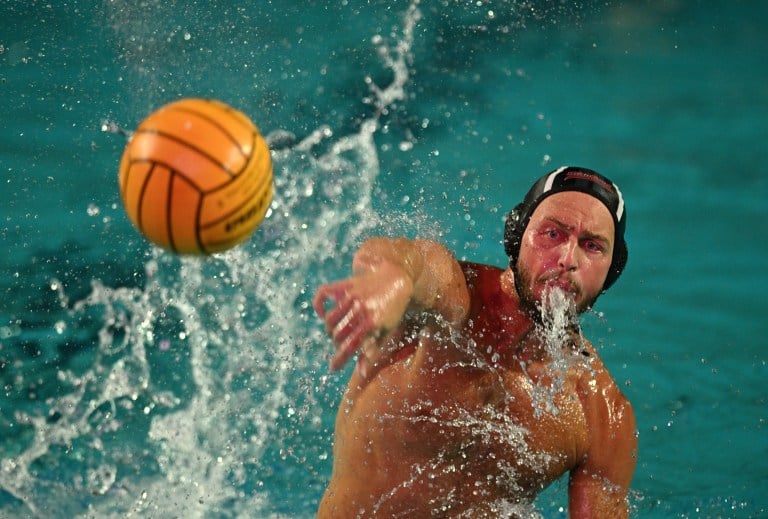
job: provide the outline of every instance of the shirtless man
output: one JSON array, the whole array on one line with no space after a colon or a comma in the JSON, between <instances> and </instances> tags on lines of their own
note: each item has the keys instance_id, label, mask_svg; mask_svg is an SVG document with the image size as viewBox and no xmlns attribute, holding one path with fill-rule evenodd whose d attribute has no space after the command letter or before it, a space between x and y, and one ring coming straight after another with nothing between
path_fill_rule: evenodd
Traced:
<instances>
[{"instance_id":1,"label":"shirtless man","mask_svg":"<svg viewBox=\"0 0 768 519\"><path fill-rule=\"evenodd\" d=\"M376 238L366 241L354 256L352 277L319 287L314 305L336 347L330 368L339 369L356 353L358 361L337 415L332 478L319 507L318 518L377 517L515 517L532 514L534 496L568 471L570 518L620 518L628 516L628 492L636 461L637 445L634 413L590 343L581 334L577 318L620 276L628 256L623 234L627 218L621 193L611 181L591 170L567 166L542 177L507 218L504 244L511 263L507 269L458 261L444 247L432 241ZM557 295L570 317L554 344L547 327Z\"/></svg>"}]
</instances>

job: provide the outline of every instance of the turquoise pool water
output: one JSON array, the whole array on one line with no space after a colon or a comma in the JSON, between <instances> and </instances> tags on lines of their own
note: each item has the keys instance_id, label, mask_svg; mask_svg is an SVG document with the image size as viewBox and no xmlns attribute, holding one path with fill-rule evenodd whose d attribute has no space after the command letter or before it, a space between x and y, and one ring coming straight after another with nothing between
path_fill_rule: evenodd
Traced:
<instances>
[{"instance_id":1,"label":"turquoise pool water","mask_svg":"<svg viewBox=\"0 0 768 519\"><path fill-rule=\"evenodd\" d=\"M768 3L650 0L641 2L371 1L307 2L9 1L0 4L0 210L0 377L0 517L312 517L330 472L334 413L347 373L329 374L326 365L330 345L308 304L317 284L348 272L352 251L364 237L379 233L429 236L443 240L463 258L503 265L502 217L540 174L566 162L594 168L614 178L627 198L630 259L625 274L585 320L586 331L637 410L641 454L633 483L632 504L634 517L768 517L767 402L768 179L760 167L767 162L768 100L765 36ZM246 245L208 260L179 259L153 249L132 229L120 205L115 176L125 137L105 130L114 125L130 130L156 107L182 96L216 97L249 114L269 138L275 163L275 198L269 217ZM566 484L560 480L536 502L542 517L564 517Z\"/></svg>"}]
</instances>

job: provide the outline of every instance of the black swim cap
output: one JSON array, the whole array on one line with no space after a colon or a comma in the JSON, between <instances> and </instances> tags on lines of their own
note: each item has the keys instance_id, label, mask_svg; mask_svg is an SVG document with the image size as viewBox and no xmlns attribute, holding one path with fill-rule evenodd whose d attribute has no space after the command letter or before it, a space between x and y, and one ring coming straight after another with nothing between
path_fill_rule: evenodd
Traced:
<instances>
[{"instance_id":1,"label":"black swim cap","mask_svg":"<svg viewBox=\"0 0 768 519\"><path fill-rule=\"evenodd\" d=\"M566 191L576 191L586 193L600 200L608 209L614 221L615 235L612 261L602 291L607 290L621 274L627 262L628 252L624 236L626 225L626 213L623 198L617 186L607 178L590 169L578 167L562 167L541 177L532 187L521 202L507 216L504 236L505 250L510 259L510 265L517 278L517 264L523 234L535 209L544 199L553 194Z\"/></svg>"}]
</instances>

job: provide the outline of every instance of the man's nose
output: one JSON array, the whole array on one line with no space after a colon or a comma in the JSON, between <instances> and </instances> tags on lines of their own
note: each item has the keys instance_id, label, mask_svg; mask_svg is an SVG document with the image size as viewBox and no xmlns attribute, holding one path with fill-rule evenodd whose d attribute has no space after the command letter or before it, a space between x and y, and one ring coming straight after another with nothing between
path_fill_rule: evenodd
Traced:
<instances>
[{"instance_id":1,"label":"man's nose","mask_svg":"<svg viewBox=\"0 0 768 519\"><path fill-rule=\"evenodd\" d=\"M570 239L562 245L560 253L559 266L565 271L574 271L579 267L580 254L578 244L578 240Z\"/></svg>"}]
</instances>

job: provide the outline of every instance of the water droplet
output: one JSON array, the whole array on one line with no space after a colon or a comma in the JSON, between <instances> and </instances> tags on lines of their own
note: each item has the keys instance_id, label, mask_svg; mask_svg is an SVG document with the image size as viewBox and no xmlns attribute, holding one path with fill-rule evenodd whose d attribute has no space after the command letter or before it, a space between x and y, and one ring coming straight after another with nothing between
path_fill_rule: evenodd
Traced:
<instances>
[{"instance_id":1,"label":"water droplet","mask_svg":"<svg viewBox=\"0 0 768 519\"><path fill-rule=\"evenodd\" d=\"M54 325L54 330L60 335L64 333L66 331L67 327L66 323L62 320L58 320Z\"/></svg>"}]
</instances>

